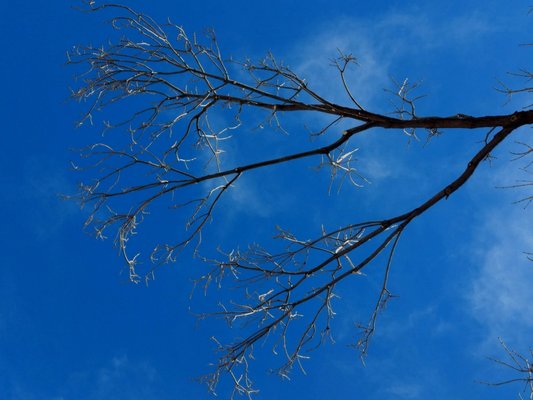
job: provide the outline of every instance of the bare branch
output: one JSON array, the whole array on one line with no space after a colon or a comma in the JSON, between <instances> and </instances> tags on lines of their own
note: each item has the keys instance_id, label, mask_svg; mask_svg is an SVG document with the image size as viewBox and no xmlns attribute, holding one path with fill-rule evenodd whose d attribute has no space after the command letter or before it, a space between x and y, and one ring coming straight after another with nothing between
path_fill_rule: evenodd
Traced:
<instances>
[{"instance_id":1,"label":"bare branch","mask_svg":"<svg viewBox=\"0 0 533 400\"><path fill-rule=\"evenodd\" d=\"M524 388L518 393L518 397L521 399L525 398L521 395L526 395L529 400L533 400L533 365L530 360L521 354L509 348L503 339L499 338L500 343L506 354L508 361L495 358L490 358L490 360L512 371L517 377L495 382L481 382L490 386L500 386L518 383L522 383ZM533 350L530 348L530 355L533 359Z\"/></svg>"},{"instance_id":2,"label":"bare branch","mask_svg":"<svg viewBox=\"0 0 533 400\"><path fill-rule=\"evenodd\" d=\"M282 365L273 371L286 379L295 365L305 372L303 361L330 336L337 286L361 277L363 269L384 264L382 284L368 323L361 326L362 334L356 345L364 358L375 330L379 314L393 296L388 286L393 257L401 236L412 221L452 194L466 183L485 159L517 129L533 123L533 109L505 115L475 116L464 115L420 117L414 105L422 97L412 94L419 84L410 84L408 79L395 83L393 110L388 116L364 108L348 85L345 74L349 66L358 63L353 55L340 53L332 62L353 108L329 101L288 66L270 54L260 61L224 59L214 32L209 31L204 38L188 35L183 28L170 22L162 24L128 7L114 4L96 6L91 1L91 11L108 10L120 14L111 18L111 25L123 35L115 42L103 47L78 47L68 54L69 63L86 67L72 97L89 105L79 124L93 123L96 111L121 116L119 121L104 121L104 137L81 153L97 176L89 183L81 184L78 199L93 208L86 222L102 239L110 229L114 234L133 283L151 279L157 266L175 261L185 247L194 245L194 255L199 256L203 230L215 219L217 205L241 177L273 166L310 158L320 159L320 167L329 167L331 183L340 176L339 188L346 179L356 187L368 182L355 166L357 148L350 145L351 140L361 134L379 134L385 130L399 130L416 139L415 129L426 129L432 137L445 129L490 129L478 152L467 162L463 172L425 201L397 216L348 224L328 232L324 227L314 239L303 239L279 227L276 238L282 249L271 250L253 243L245 251L235 250L222 253L221 259L202 257L211 268L195 282L205 290L229 280L242 291L228 303L221 302L219 312L211 314L223 318L231 326L242 324L248 335L227 345L214 337L221 355L212 374L203 378L213 393L221 376L227 376L233 384L233 393L250 397L257 392L249 375L249 363L256 345L271 340L273 351L283 357ZM328 144L275 157L260 149L253 149L244 162L226 159L227 141L240 134L247 119L261 118L273 130L288 134L294 128L285 126L283 117L291 112L304 116L321 114L328 120L311 128L311 137L329 132L336 136ZM180 210L188 217L180 233L170 243L158 243L151 253L149 266L143 272L137 268L143 257L131 241L156 202ZM333 132L340 120L352 126L341 132ZM524 145L524 150L514 155L520 159L531 153L531 147Z\"/></svg>"}]
</instances>

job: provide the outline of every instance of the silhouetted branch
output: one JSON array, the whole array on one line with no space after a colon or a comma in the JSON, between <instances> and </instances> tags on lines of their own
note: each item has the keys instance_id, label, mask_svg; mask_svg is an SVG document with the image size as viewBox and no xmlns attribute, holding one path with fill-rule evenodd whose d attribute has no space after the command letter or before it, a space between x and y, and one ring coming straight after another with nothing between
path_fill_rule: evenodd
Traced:
<instances>
[{"instance_id":1,"label":"silhouetted branch","mask_svg":"<svg viewBox=\"0 0 533 400\"><path fill-rule=\"evenodd\" d=\"M324 230L310 241L279 228L277 238L283 245L283 251L270 251L263 246L251 245L244 251L234 250L222 254L222 259L203 258L212 268L195 282L206 290L213 283L220 285L227 279L243 287L243 293L229 304L220 303L221 311L214 314L222 317L231 325L243 321L249 335L228 345L215 340L222 354L213 373L205 378L212 392L224 372L234 383L234 394L253 395L256 391L248 374L250 357L256 344L272 337L274 351L283 354L284 362L275 372L286 378L295 364L303 370L302 361L330 335L331 321L335 314L333 304L338 284L359 278L363 269L381 263L380 255L385 254L385 266L382 283L374 309L356 345L364 356L375 330L379 314L392 295L387 286L394 253L401 236L411 222L464 185L493 150L518 128L533 123L533 109L510 114L479 117L464 115L422 117L416 114L415 102L421 97L411 94L418 84L396 83L393 117L367 111L349 87L345 76L348 66L356 63L355 57L341 53L332 65L338 70L341 83L354 107L333 103L314 90L306 80L271 54L257 62L246 60L241 62L223 57L214 32L209 31L204 39L187 35L183 28L170 22L162 25L145 15L120 5L93 6L92 11L107 9L123 14L112 18L111 25L125 35L104 47L78 47L69 56L69 63L86 66L80 86L73 91L73 98L90 103L79 123L92 122L94 112L114 107L125 117L116 122L105 121L105 140L88 147L82 155L96 171L95 180L80 186L79 200L93 208L85 225L93 227L100 238L109 230L116 230L116 242L124 258L133 282L150 279L158 266L173 261L186 246L193 244L197 255L203 229L215 218L217 204L244 174L307 158L320 158L320 166L330 168L332 181L339 175L357 187L367 181L354 165L356 149L350 147L350 139L359 134L380 134L376 128L400 130L415 138L415 129L427 129L433 136L443 129L491 129L478 152L466 161L464 171L425 201L397 216L353 223L331 231ZM254 149L249 163L236 163L229 167L222 159L223 143L242 127L244 118L259 114L265 116L272 129L287 133L281 117L289 113L320 114L329 117L311 135L333 134L338 123L351 124L327 144L276 158L265 149ZM151 266L142 274L137 268L141 255L134 250L132 256L129 242L155 202L164 202L187 213L189 217L179 237L170 243L157 245L151 253ZM528 145L523 152L515 155L522 158L532 152ZM110 134L111 129L124 135Z\"/></svg>"},{"instance_id":2,"label":"silhouetted branch","mask_svg":"<svg viewBox=\"0 0 533 400\"><path fill-rule=\"evenodd\" d=\"M501 386L516 383L523 383L523 388L518 394L518 398L522 400L524 399L523 395L525 395L528 400L533 400L533 365L530 360L523 355L509 348L503 339L499 338L500 344L505 351L507 356L507 360L505 360L494 358L490 358L490 360L511 370L518 377L495 382L482 382L490 386ZM533 350L530 349L530 355L533 360Z\"/></svg>"}]
</instances>

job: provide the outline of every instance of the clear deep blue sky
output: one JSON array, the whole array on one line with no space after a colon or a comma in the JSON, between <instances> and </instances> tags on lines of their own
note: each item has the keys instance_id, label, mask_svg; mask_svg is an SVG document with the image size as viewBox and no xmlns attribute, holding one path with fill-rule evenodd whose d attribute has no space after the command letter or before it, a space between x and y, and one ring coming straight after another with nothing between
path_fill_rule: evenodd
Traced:
<instances>
[{"instance_id":1,"label":"clear deep blue sky","mask_svg":"<svg viewBox=\"0 0 533 400\"><path fill-rule=\"evenodd\" d=\"M69 166L78 156L71 150L98 140L98 129L74 127L84 107L68 99L76 69L65 65L66 51L76 44L101 44L110 37L109 14L85 14L73 9L77 1L37 1L3 3L0 30L4 40L0 65L3 87L0 105L4 143L0 151L1 268L0 283L0 400L202 399L208 398L207 391L193 379L209 371L208 363L215 361L210 337L225 328L221 322L197 321L192 313L216 309L217 298L228 298L224 291L189 299L192 279L203 271L198 260L182 259L175 265L161 269L149 286L129 284L111 240L100 242L81 230L86 213L73 202L60 200L59 195L73 193L80 178ZM533 269L521 251L533 251L531 210L512 203L525 192L497 189L523 178L520 161L509 163L516 146L512 140L497 151L491 167L486 162L464 188L411 225L400 241L389 288L398 296L382 315L364 367L355 351L347 347L356 338L355 322L367 320L373 298L360 298L361 286L344 284L336 304L335 345L326 344L305 364L307 376L295 371L290 382L264 372L278 364L269 355L254 362L260 399L442 399L513 398L521 386L490 388L475 382L509 377L509 372L486 360L487 356L505 357L497 339L500 335L512 347L524 353L533 342ZM360 63L351 81L361 100L372 111L386 112L391 109L384 89L391 79L422 81L420 115L493 114L512 112L532 103L530 99L518 97L509 102L495 88L501 80L520 85L505 73L531 66L531 50L518 45L531 41L531 18L526 1L379 2L313 1L300 2L275 0L267 2L124 1L163 22L167 16L190 32L214 27L223 51L235 58L258 58L269 51L304 73L320 92L335 100L339 92L328 65L337 48L356 54ZM426 145L401 135L373 134L352 145L359 148L360 168L372 182L361 189L349 187L328 196L326 176L304 167L278 181L271 175L259 176L261 184L250 177L241 193L222 205L219 216L223 226L212 224L205 250L257 241L268 243L278 223L311 237L324 222L334 227L356 214L384 219L413 207L461 172L487 132L448 132ZM376 286L380 278L369 271L368 284ZM527 129L516 133L513 140L526 140ZM223 384L219 397L228 398ZM173 234L166 225L159 232Z\"/></svg>"}]
</instances>

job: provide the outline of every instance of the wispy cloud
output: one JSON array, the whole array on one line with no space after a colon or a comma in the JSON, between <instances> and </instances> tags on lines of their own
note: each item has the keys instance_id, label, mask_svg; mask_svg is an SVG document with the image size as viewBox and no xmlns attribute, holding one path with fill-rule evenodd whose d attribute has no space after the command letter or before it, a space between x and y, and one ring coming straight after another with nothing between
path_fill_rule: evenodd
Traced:
<instances>
[{"instance_id":1,"label":"wispy cloud","mask_svg":"<svg viewBox=\"0 0 533 400\"><path fill-rule=\"evenodd\" d=\"M372 31L356 21L346 20L337 22L334 26L326 26L303 43L298 43L294 54L298 54L295 68L309 83L311 88L328 99L337 102L346 103L349 99L343 88L339 73L329 60L340 56L339 51L345 54L352 53L357 59L359 67L354 65L346 73L347 83L356 99L362 103L363 107L370 108L376 106L377 95L381 95L383 87L387 86L389 70L391 59L385 52L382 44L375 40Z\"/></svg>"},{"instance_id":2,"label":"wispy cloud","mask_svg":"<svg viewBox=\"0 0 533 400\"><path fill-rule=\"evenodd\" d=\"M259 217L264 218L271 216L273 209L276 205L277 201L268 193L262 190L256 181L245 176L243 176L234 186L229 192L229 195L232 206L234 212L249 214Z\"/></svg>"},{"instance_id":3,"label":"wispy cloud","mask_svg":"<svg viewBox=\"0 0 533 400\"><path fill-rule=\"evenodd\" d=\"M423 386L421 384L412 382L397 382L392 384L383 390L393 396L398 399L413 399L418 398L423 390Z\"/></svg>"},{"instance_id":4,"label":"wispy cloud","mask_svg":"<svg viewBox=\"0 0 533 400\"><path fill-rule=\"evenodd\" d=\"M434 49L440 47L454 46L465 47L483 37L484 35L502 29L490 17L479 12L464 14L458 13L455 17L443 19L441 15L436 15L434 9L432 14L425 11L412 9L400 12L390 13L379 21L377 21L377 28L384 38L397 43L393 48L393 55L398 56L400 52L410 54L421 50Z\"/></svg>"},{"instance_id":5,"label":"wispy cloud","mask_svg":"<svg viewBox=\"0 0 533 400\"><path fill-rule=\"evenodd\" d=\"M40 156L26 158L21 165L18 176L10 177L5 184L5 195L0 203L5 203L8 207L24 205L26 211L24 216L18 217L22 224L27 224L27 230L34 238L45 241L50 240L52 234L58 231L75 213L80 213L78 205L73 201L62 201L60 195L72 194L76 189L73 176L69 177L65 165L61 165ZM4 228L9 236L7 224Z\"/></svg>"},{"instance_id":6,"label":"wispy cloud","mask_svg":"<svg viewBox=\"0 0 533 400\"><path fill-rule=\"evenodd\" d=\"M353 54L357 59L360 67L354 68L347 73L349 87L364 106L371 109L382 108L384 104L383 89L390 87L390 76L393 71L405 69L406 61L410 60L410 64L415 64L416 60L423 59L428 51L433 53L436 48L464 48L501 28L491 20L489 16L481 13L459 14L452 18L443 19L441 15L432 14L414 7L400 11L392 10L375 18L365 19L349 18L339 19L333 24L325 24L303 43L297 43L291 52L297 55L296 70L306 77L314 89L333 101L348 100L342 88L338 72L327 60L338 57L340 51ZM415 80L420 77L408 77Z\"/></svg>"},{"instance_id":7,"label":"wispy cloud","mask_svg":"<svg viewBox=\"0 0 533 400\"><path fill-rule=\"evenodd\" d=\"M10 376L8 382L7 393L1 392L7 395L6 399L24 399L65 400L69 399L90 400L116 399L141 400L162 399L164 394L160 388L161 384L157 371L148 362L130 360L125 354L110 359L103 365L92 370L75 371L65 379L64 384L45 392L36 390L35 386L28 382L21 381L18 377Z\"/></svg>"},{"instance_id":8,"label":"wispy cloud","mask_svg":"<svg viewBox=\"0 0 533 400\"><path fill-rule=\"evenodd\" d=\"M160 392L158 389L158 372L147 362L130 360L127 355L120 355L112 358L104 365L92 371L83 371L72 374L59 398L74 398L91 400L110 399L108 398L133 400L138 399L156 399L160 398Z\"/></svg>"},{"instance_id":9,"label":"wispy cloud","mask_svg":"<svg viewBox=\"0 0 533 400\"><path fill-rule=\"evenodd\" d=\"M480 267L472 283L468 298L473 315L487 328L488 340L493 341L496 336L504 336L508 341L512 339L521 342L530 339L533 328L533 292L530 287L533 280L533 264L520 252L533 250L533 224L526 220L522 210L516 209L503 213L493 209L479 235L480 244L476 252L480 261Z\"/></svg>"},{"instance_id":10,"label":"wispy cloud","mask_svg":"<svg viewBox=\"0 0 533 400\"><path fill-rule=\"evenodd\" d=\"M489 187L491 194L486 190L479 196L485 198L488 204L479 215L481 222L475 233L474 247L471 253L472 263L476 269L474 273L466 297L471 314L486 328L486 343L493 347L496 337L500 336L511 343L515 343L519 346L528 346L533 333L533 293L531 289L533 280L533 264L524 253L533 251L533 221L530 217L531 210L512 203L522 194L512 189L499 190ZM503 166L481 173L484 182L497 186L512 182L517 177L519 164L507 163ZM506 202L505 208L489 200L495 196L499 202ZM477 184L471 190L479 189Z\"/></svg>"}]
</instances>

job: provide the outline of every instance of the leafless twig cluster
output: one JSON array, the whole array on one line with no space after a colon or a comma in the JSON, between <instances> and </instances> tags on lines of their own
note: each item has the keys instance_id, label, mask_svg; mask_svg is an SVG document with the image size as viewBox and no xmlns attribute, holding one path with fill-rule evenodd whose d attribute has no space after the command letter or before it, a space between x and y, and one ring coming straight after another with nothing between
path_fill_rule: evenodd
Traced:
<instances>
[{"instance_id":1,"label":"leafless twig cluster","mask_svg":"<svg viewBox=\"0 0 533 400\"><path fill-rule=\"evenodd\" d=\"M116 232L116 241L125 260L133 283L149 279L158 265L174 261L180 252L191 243L197 248L201 241L203 230L214 217L217 204L244 174L305 158L319 158L321 165L330 168L332 179L340 175L356 186L366 181L354 166L356 149L350 146L350 139L365 132L376 132L373 128L394 129L416 138L415 129L425 129L434 135L443 129L490 129L487 140L465 165L464 171L435 194L406 212L393 217L352 223L331 231L324 230L313 239L302 239L280 228L277 237L282 244L281 250L271 251L258 245L250 245L246 251L233 250L224 254L222 259L205 259L212 268L196 282L207 289L212 282L221 285L227 278L243 288L242 296L227 304L222 304L219 314L231 324L243 321L250 334L229 345L216 341L222 353L213 373L205 379L213 392L223 372L232 378L236 393L250 396L256 391L247 371L255 344L271 338L274 350L284 355L284 362L277 372L286 378L295 364L303 369L302 360L329 336L334 313L333 301L337 285L359 277L363 269L372 264L384 265L383 281L374 310L356 345L364 356L375 329L378 314L392 296L387 285L394 252L401 236L412 221L442 200L447 199L469 179L483 160L517 128L533 123L533 111L522 111L507 115L474 117L465 115L438 117L420 117L415 112L416 97L411 92L416 87L405 80L394 94L399 101L390 116L367 111L349 87L345 76L348 66L356 62L354 56L341 53L332 63L352 104L346 105L332 103L312 89L306 80L270 54L258 63L248 59L242 62L224 58L214 33L210 30L204 38L187 35L183 28L170 22L162 24L125 6L113 4L93 6L90 11L108 9L115 13L110 24L124 35L116 42L103 47L79 47L69 54L69 63L85 66L80 86L72 91L75 99L89 102L88 110L79 123L92 122L94 112L115 107L114 115L125 115L120 121L105 121L105 136L82 154L96 173L95 180L81 185L79 199L93 208L87 222L101 238L109 231ZM334 130L341 121L352 124L328 144L278 157L268 158L268 152L258 151L254 162L231 165L224 161L224 142L241 131L244 119L259 113L272 129L286 132L281 120L288 113L320 113L330 119L311 134L318 135ZM131 240L155 203L163 203L188 213L188 220L178 239L155 247L151 255L152 266L142 274L137 267L141 254L131 250ZM532 152L529 146L519 157Z\"/></svg>"},{"instance_id":2,"label":"leafless twig cluster","mask_svg":"<svg viewBox=\"0 0 533 400\"><path fill-rule=\"evenodd\" d=\"M517 383L521 383L524 385L522 390L518 394L518 398L521 400L526 399L533 400L533 365L531 361L533 358L533 350L530 348L530 353L531 359L529 359L525 356L509 348L505 342L500 338L500 344L505 351L507 356L507 360L491 358L492 361L507 368L518 376L510 379L494 382L484 382L488 385L493 386L499 386Z\"/></svg>"},{"instance_id":3,"label":"leafless twig cluster","mask_svg":"<svg viewBox=\"0 0 533 400\"><path fill-rule=\"evenodd\" d=\"M158 247L151 256L153 261L171 262L182 248L201 236L201 230L209 220L220 197L244 173L250 170L321 154L334 171L341 170L351 178L356 169L349 165L352 152L337 154L336 159L331 156L333 150L340 149L350 136L370 126L360 127L331 145L305 152L224 170L221 161L221 143L231 138L231 133L241 125L241 115L245 110L256 109L265 111L269 122L282 130L278 116L288 112L318 112L335 116L335 120L317 131L322 133L350 114L363 112L332 105L312 90L305 81L270 55L256 64L249 60L242 62L223 59L214 33L209 30L206 37L208 44L204 44L195 36L189 37L181 27L171 23L159 25L152 19L125 6L109 4L92 8L96 10L108 8L126 12L124 16L114 17L110 22L115 29L133 33L136 39L121 38L118 43L103 47L79 47L69 54L69 63L86 65L90 68L81 75L84 84L72 92L75 98L91 102L80 122L92 121L94 112L118 103L133 104L135 111L120 109L129 115L119 122L104 121L106 129L121 128L128 133L127 140L120 138L115 146L103 141L88 148L83 157L97 160L91 164L99 168L101 175L92 183L82 185L81 201L95 205L87 224L92 224L101 238L110 226L119 226L117 242L130 269L130 278L138 282L141 278L136 268L138 254L130 255L126 250L128 241L154 202L171 197L174 207L192 207L192 215L187 224L188 232L179 242ZM114 203L126 196L138 196L139 202L125 212L115 211ZM210 119L211 113L223 113L225 122L221 128ZM188 190L194 194L177 195Z\"/></svg>"}]
</instances>

